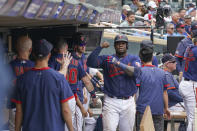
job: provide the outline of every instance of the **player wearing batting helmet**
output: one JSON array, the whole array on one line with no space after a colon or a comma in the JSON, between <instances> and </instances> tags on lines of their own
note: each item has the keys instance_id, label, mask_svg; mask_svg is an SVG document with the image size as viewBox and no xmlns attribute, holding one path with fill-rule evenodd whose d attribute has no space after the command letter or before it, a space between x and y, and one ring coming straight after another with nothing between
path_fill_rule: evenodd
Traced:
<instances>
[{"instance_id":1,"label":"player wearing batting helmet","mask_svg":"<svg viewBox=\"0 0 197 131\"><path fill-rule=\"evenodd\" d=\"M16 103L16 131L20 131L22 126L22 130L27 131L64 131L65 127L65 122L69 130L73 131L72 121L70 109L68 105L69 100L74 97L72 92L67 81L66 81L64 76L70 61L69 55L65 55L60 72L64 73L62 74L48 67L48 61L50 57L53 45L44 39L43 39L36 42L34 48L35 66L30 70L18 78L16 84L16 92L15 96L12 101Z\"/></svg>"},{"instance_id":2,"label":"player wearing batting helmet","mask_svg":"<svg viewBox=\"0 0 197 131\"><path fill-rule=\"evenodd\" d=\"M192 39L193 45L189 45L186 49L184 56L185 63L183 75L184 79L181 81L179 91L183 98L183 99L185 106L188 122L188 124L187 131L191 131L196 129L196 126L194 129L194 115L195 117L194 111L195 111L197 96L196 98L197 84L197 22L196 25L196 30L192 30ZM194 26L193 24L192 26Z\"/></svg>"},{"instance_id":3,"label":"player wearing batting helmet","mask_svg":"<svg viewBox=\"0 0 197 131\"><path fill-rule=\"evenodd\" d=\"M123 69L120 68L111 63L112 58L114 57L123 63L127 65L138 66L140 66L140 62L139 57L133 55L127 54L128 44L128 39L126 35L124 35L120 34L115 37L114 42L114 46L116 53L113 55L105 55L99 56L99 54L103 48L108 48L110 43L104 42L92 52L89 56L87 61L87 65L90 67L97 68L102 68L104 72L104 95L105 93L104 100L104 105L102 114L103 118L103 129L104 131L108 130L112 130L114 131L116 130L118 125L119 125L119 130L122 131L133 131L133 128L135 120L135 111L136 113L135 105L134 96L137 91L136 82L134 77L131 77L126 74Z\"/></svg>"},{"instance_id":4,"label":"player wearing batting helmet","mask_svg":"<svg viewBox=\"0 0 197 131\"><path fill-rule=\"evenodd\" d=\"M165 72L161 69L152 65L153 51L154 50L150 47L145 47L141 48L139 54L142 64L143 62L142 68L138 67L131 66L123 63L122 61L115 58L115 57L110 60L110 63L113 64L123 70L128 76L136 78L136 84L139 88L139 95L137 101L137 122L136 120L137 127L137 131L141 130L140 129L140 124L145 110L148 105L150 106L154 124L154 127L156 131L161 131L163 130L164 122L163 114L166 113L168 117L170 117L170 113L168 109L168 97L167 92L168 82L166 79Z\"/></svg>"}]
</instances>

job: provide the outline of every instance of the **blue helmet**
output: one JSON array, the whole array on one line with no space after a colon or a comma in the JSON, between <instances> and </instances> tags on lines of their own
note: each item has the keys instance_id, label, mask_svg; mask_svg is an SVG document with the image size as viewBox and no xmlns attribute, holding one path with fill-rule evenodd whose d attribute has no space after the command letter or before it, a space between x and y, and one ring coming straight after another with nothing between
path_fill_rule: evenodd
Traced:
<instances>
[{"instance_id":1,"label":"blue helmet","mask_svg":"<svg viewBox=\"0 0 197 131\"><path fill-rule=\"evenodd\" d=\"M117 34L114 40L114 43L119 42L124 42L128 43L128 37L127 36L123 34L119 34L118 36Z\"/></svg>"}]
</instances>

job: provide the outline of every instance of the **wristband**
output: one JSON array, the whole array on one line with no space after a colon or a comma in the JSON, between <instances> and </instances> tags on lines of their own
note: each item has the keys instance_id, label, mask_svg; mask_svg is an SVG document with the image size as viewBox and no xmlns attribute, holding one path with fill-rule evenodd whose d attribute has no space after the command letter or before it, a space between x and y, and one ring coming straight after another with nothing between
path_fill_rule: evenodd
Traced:
<instances>
[{"instance_id":1,"label":"wristband","mask_svg":"<svg viewBox=\"0 0 197 131\"><path fill-rule=\"evenodd\" d=\"M96 83L92 78L91 81L94 87L96 87Z\"/></svg>"},{"instance_id":2,"label":"wristband","mask_svg":"<svg viewBox=\"0 0 197 131\"><path fill-rule=\"evenodd\" d=\"M92 98L96 98L95 90L92 90L94 91L89 92Z\"/></svg>"},{"instance_id":3,"label":"wristband","mask_svg":"<svg viewBox=\"0 0 197 131\"><path fill-rule=\"evenodd\" d=\"M126 70L127 69L127 65L120 62L118 65L121 69Z\"/></svg>"}]
</instances>

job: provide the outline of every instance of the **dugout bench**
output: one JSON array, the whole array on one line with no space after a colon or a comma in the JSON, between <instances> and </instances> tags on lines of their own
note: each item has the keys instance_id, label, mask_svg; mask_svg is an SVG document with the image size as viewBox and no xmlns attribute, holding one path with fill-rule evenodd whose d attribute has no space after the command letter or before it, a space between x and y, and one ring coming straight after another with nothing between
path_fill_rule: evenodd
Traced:
<instances>
[{"instance_id":1,"label":"dugout bench","mask_svg":"<svg viewBox=\"0 0 197 131\"><path fill-rule=\"evenodd\" d=\"M179 111L175 112L171 112L171 119L167 119L167 117L168 116L164 115L164 121L170 122L171 124L171 131L175 131L175 123L180 122L185 122L187 117L186 112L182 112Z\"/></svg>"}]
</instances>

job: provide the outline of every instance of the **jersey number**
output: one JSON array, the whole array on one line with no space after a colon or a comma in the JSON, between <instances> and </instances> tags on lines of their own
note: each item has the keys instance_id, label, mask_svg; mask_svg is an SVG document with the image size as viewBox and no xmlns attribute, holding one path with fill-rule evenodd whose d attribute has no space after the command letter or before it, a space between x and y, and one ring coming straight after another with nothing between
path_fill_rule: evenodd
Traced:
<instances>
[{"instance_id":1,"label":"jersey number","mask_svg":"<svg viewBox=\"0 0 197 131\"><path fill-rule=\"evenodd\" d=\"M77 82L77 69L75 68L71 68L69 71L69 76L68 80L70 84L76 84Z\"/></svg>"}]
</instances>

